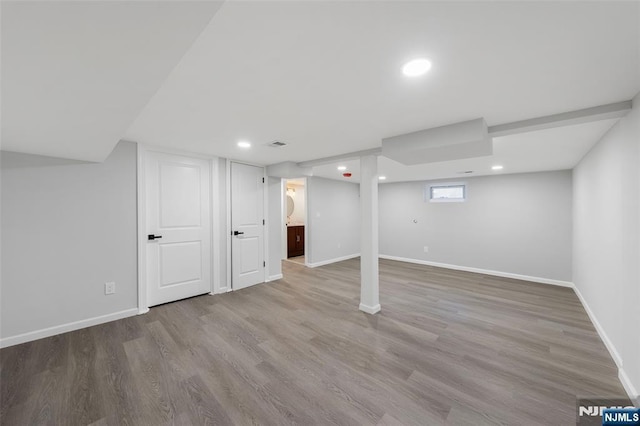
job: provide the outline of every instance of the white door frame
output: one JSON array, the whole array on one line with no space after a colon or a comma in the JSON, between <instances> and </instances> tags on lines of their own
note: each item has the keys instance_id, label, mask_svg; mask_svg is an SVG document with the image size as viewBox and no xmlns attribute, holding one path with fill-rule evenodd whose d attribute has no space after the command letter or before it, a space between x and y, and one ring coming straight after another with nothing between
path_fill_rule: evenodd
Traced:
<instances>
[{"instance_id":1,"label":"white door frame","mask_svg":"<svg viewBox=\"0 0 640 426\"><path fill-rule=\"evenodd\" d=\"M214 156L203 155L184 151L161 148L156 148L137 143L137 250L138 282L138 314L143 314L148 312L147 290L148 286L146 270L147 248L146 189L145 166L148 153L153 152L190 157L208 160L210 165L210 174L211 250L211 275L212 283L209 295L221 292L219 271L220 267L220 218L219 209L214 208L214 202L220 200L218 171L218 158Z\"/></svg>"},{"instance_id":2,"label":"white door frame","mask_svg":"<svg viewBox=\"0 0 640 426\"><path fill-rule=\"evenodd\" d=\"M287 197L286 192L287 178L281 178L281 212L282 212L280 220L281 230L281 254L280 256L282 260L286 260L288 258L288 254L287 213Z\"/></svg>"},{"instance_id":3,"label":"white door frame","mask_svg":"<svg viewBox=\"0 0 640 426\"><path fill-rule=\"evenodd\" d=\"M309 237L310 232L309 228L310 216L309 210L308 183L309 181L307 175L300 178L291 178L294 179L303 179L304 181L303 189L305 202L304 215L304 228L305 236L304 234L305 248L305 266L309 267L310 260L309 249L310 244ZM283 202L282 215L280 219L283 228L282 233L282 259L288 259L287 222L287 208L286 197L287 181L291 179L283 178L281 180L281 187Z\"/></svg>"},{"instance_id":4,"label":"white door frame","mask_svg":"<svg viewBox=\"0 0 640 426\"><path fill-rule=\"evenodd\" d=\"M266 167L253 163L228 159L226 159L226 201L227 211L226 217L227 255L226 259L227 267L226 269L227 285L223 291L233 291L232 274L232 241L231 236L232 232L231 217L232 212L231 203L231 163L243 164L256 167L262 168L264 181L263 190L263 215L266 223L269 223L268 210L268 190L267 192L268 177L266 173ZM263 253L264 261L268 262L269 258L268 243L268 226L263 225ZM267 281L267 272L269 264L263 270L263 283Z\"/></svg>"}]
</instances>

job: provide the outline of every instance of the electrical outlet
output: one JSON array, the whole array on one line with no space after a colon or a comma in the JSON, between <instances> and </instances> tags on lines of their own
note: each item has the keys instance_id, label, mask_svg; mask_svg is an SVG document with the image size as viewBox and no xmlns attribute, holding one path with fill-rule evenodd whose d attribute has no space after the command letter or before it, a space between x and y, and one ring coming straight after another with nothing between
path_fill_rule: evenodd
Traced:
<instances>
[{"instance_id":1,"label":"electrical outlet","mask_svg":"<svg viewBox=\"0 0 640 426\"><path fill-rule=\"evenodd\" d=\"M424 246L424 253L428 253L429 249L429 248L428 246Z\"/></svg>"},{"instance_id":2,"label":"electrical outlet","mask_svg":"<svg viewBox=\"0 0 640 426\"><path fill-rule=\"evenodd\" d=\"M105 285L105 295L107 295L114 294L116 290L115 287L115 282L106 282Z\"/></svg>"}]
</instances>

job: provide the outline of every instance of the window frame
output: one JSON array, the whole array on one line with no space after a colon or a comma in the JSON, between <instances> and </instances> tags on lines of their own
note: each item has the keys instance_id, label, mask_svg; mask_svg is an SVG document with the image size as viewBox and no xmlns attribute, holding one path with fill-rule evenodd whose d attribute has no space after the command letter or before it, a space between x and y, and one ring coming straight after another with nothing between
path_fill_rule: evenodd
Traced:
<instances>
[{"instance_id":1,"label":"window frame","mask_svg":"<svg viewBox=\"0 0 640 426\"><path fill-rule=\"evenodd\" d=\"M467 184L463 182L448 182L444 183L431 184L427 185L425 193L425 201L436 203L464 202L467 200ZM443 188L458 188L458 187L462 188L462 198L434 198L433 193L434 189Z\"/></svg>"}]
</instances>

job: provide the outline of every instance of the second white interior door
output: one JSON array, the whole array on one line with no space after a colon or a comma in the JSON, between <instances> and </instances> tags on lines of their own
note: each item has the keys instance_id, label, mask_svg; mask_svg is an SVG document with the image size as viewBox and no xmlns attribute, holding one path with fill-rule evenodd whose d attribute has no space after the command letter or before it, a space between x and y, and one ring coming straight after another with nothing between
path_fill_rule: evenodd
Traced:
<instances>
[{"instance_id":1,"label":"second white interior door","mask_svg":"<svg viewBox=\"0 0 640 426\"><path fill-rule=\"evenodd\" d=\"M232 289L237 290L265 281L264 248L264 177L263 168L239 163L231 162L231 201L232 253Z\"/></svg>"}]
</instances>

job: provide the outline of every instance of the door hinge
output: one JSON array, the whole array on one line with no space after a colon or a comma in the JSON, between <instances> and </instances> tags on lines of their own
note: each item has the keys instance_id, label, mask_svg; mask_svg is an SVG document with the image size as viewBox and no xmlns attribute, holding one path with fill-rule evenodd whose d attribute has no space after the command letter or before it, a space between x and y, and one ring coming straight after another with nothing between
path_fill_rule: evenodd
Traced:
<instances>
[{"instance_id":1,"label":"door hinge","mask_svg":"<svg viewBox=\"0 0 640 426\"><path fill-rule=\"evenodd\" d=\"M263 219L263 225L265 225L265 219Z\"/></svg>"},{"instance_id":2,"label":"door hinge","mask_svg":"<svg viewBox=\"0 0 640 426\"><path fill-rule=\"evenodd\" d=\"M267 262L263 261L263 267L266 267L266 263Z\"/></svg>"},{"instance_id":3,"label":"door hinge","mask_svg":"<svg viewBox=\"0 0 640 426\"><path fill-rule=\"evenodd\" d=\"M263 176L262 181L264 183L265 183L265 179Z\"/></svg>"}]
</instances>

